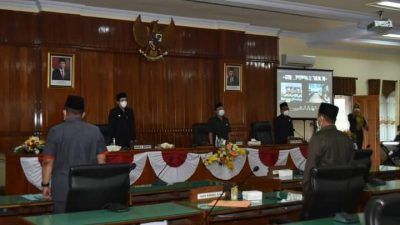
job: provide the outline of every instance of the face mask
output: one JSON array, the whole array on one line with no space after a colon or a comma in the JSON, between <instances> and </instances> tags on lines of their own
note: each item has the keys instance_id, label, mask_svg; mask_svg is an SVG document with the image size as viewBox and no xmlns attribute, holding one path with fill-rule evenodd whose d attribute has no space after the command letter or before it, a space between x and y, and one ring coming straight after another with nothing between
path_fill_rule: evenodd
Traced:
<instances>
[{"instance_id":1,"label":"face mask","mask_svg":"<svg viewBox=\"0 0 400 225\"><path fill-rule=\"evenodd\" d=\"M319 118L317 118L317 130L318 132L321 128L321 126Z\"/></svg>"},{"instance_id":2,"label":"face mask","mask_svg":"<svg viewBox=\"0 0 400 225\"><path fill-rule=\"evenodd\" d=\"M283 115L288 116L289 116L289 110L285 110L284 112L283 110Z\"/></svg>"},{"instance_id":3,"label":"face mask","mask_svg":"<svg viewBox=\"0 0 400 225\"><path fill-rule=\"evenodd\" d=\"M220 117L224 116L225 112L222 108L221 110L218 110L218 116L222 116Z\"/></svg>"},{"instance_id":4,"label":"face mask","mask_svg":"<svg viewBox=\"0 0 400 225\"><path fill-rule=\"evenodd\" d=\"M124 108L127 106L127 101L121 101L120 104L121 107Z\"/></svg>"}]
</instances>

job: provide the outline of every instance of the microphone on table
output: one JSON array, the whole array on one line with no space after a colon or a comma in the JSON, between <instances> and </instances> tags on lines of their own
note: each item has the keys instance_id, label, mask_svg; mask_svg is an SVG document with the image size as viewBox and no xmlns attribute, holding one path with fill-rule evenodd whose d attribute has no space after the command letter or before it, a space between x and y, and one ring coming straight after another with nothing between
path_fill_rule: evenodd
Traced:
<instances>
[{"instance_id":1,"label":"microphone on table","mask_svg":"<svg viewBox=\"0 0 400 225\"><path fill-rule=\"evenodd\" d=\"M231 189L232 185L228 183L225 183L223 187L223 191L222 192L218 197L217 199L214 203L211 208L206 215L205 220L208 220L209 217L219 201L220 201L223 195L230 189ZM242 181L237 184L240 185L241 185L245 183L248 179L250 177L256 172L260 169L259 168L258 166L255 166L251 172L251 173L248 174Z\"/></svg>"},{"instance_id":2,"label":"microphone on table","mask_svg":"<svg viewBox=\"0 0 400 225\"><path fill-rule=\"evenodd\" d=\"M137 166L136 163L132 162L134 163L131 163L130 168L130 172L134 170L136 167Z\"/></svg>"},{"instance_id":3,"label":"microphone on table","mask_svg":"<svg viewBox=\"0 0 400 225\"><path fill-rule=\"evenodd\" d=\"M157 178L156 182L153 183L158 184L166 184L166 182L162 181L160 177L160 176L164 171L167 167L169 162L170 162L174 159L173 158L172 156L169 156L166 161L166 164L165 165L160 172L156 175L156 180Z\"/></svg>"},{"instance_id":4,"label":"microphone on table","mask_svg":"<svg viewBox=\"0 0 400 225\"><path fill-rule=\"evenodd\" d=\"M244 179L240 182L239 182L237 186L243 185L250 177L254 175L254 172L258 172L259 168L260 167L257 166L253 167L252 172L253 173L249 173L245 178L246 179Z\"/></svg>"}]
</instances>

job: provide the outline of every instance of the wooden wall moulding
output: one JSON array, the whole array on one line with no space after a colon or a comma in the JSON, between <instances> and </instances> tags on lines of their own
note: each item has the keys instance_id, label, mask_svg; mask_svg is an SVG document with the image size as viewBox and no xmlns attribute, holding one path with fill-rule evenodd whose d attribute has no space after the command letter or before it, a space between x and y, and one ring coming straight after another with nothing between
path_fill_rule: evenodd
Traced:
<instances>
[{"instance_id":1,"label":"wooden wall moulding","mask_svg":"<svg viewBox=\"0 0 400 225\"><path fill-rule=\"evenodd\" d=\"M156 62L149 62L138 53L140 47L134 40L132 29L134 22L47 12L31 13L0 10L0 50L2 54L0 66L0 107L4 116L0 128L0 132L4 132L7 141L0 143L2 152L26 138L13 138L12 134L20 134L33 133L38 130L46 134L51 126L62 122L62 109L68 94L82 95L85 100L86 121L95 124L107 124L109 110L116 105L115 94L124 90L128 95L128 105L134 109L138 138L138 142L145 144L173 143L177 146L191 146L192 140L191 128L193 123L205 123L213 114L214 105L218 101L222 101L233 128L241 128L233 133L239 139L248 139L249 123L262 120L272 120L274 113L274 64L267 68L248 63L256 59L261 59L267 62L277 59L278 38L246 34L241 31L220 30L175 26L175 44L170 47L168 56ZM61 53L74 56L75 65L73 88L48 88L49 53ZM241 72L240 91L224 91L224 64L240 65ZM42 113L43 123L38 127L33 123L38 111ZM161 31L167 26L159 24Z\"/></svg>"}]
</instances>

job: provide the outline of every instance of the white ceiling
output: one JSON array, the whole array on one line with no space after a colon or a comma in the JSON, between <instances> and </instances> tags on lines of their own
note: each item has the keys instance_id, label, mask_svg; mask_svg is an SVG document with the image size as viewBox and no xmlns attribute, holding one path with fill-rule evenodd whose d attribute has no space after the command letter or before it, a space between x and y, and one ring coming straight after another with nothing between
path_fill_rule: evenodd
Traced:
<instances>
[{"instance_id":1,"label":"white ceiling","mask_svg":"<svg viewBox=\"0 0 400 225\"><path fill-rule=\"evenodd\" d=\"M366 5L377 0L292 0L288 1L278 0L167 0L0 0L0 8L17 9L30 8L34 11L54 11L118 19L133 20L140 13L144 21L159 19L161 23L169 23L169 18L173 17L177 25L244 30L245 32L285 36L293 36L303 38L309 46L336 47L362 49L367 49L373 51L388 51L400 54L400 40L385 38L373 32L367 31L366 25L378 17L376 11L381 9ZM383 16L391 19L395 25L393 32L400 33L399 25L400 21L400 11L384 9Z\"/></svg>"}]
</instances>

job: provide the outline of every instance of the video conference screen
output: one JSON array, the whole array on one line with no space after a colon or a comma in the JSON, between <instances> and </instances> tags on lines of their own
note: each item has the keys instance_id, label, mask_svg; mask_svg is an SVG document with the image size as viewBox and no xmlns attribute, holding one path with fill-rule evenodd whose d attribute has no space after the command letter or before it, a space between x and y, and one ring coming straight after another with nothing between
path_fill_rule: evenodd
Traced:
<instances>
[{"instance_id":1,"label":"video conference screen","mask_svg":"<svg viewBox=\"0 0 400 225\"><path fill-rule=\"evenodd\" d=\"M333 70L312 70L300 69L278 68L277 73L277 113L280 114L279 108L279 104L283 102L287 102L290 108L289 115L293 118L316 118L319 106L321 102L332 103L332 82Z\"/></svg>"}]
</instances>

